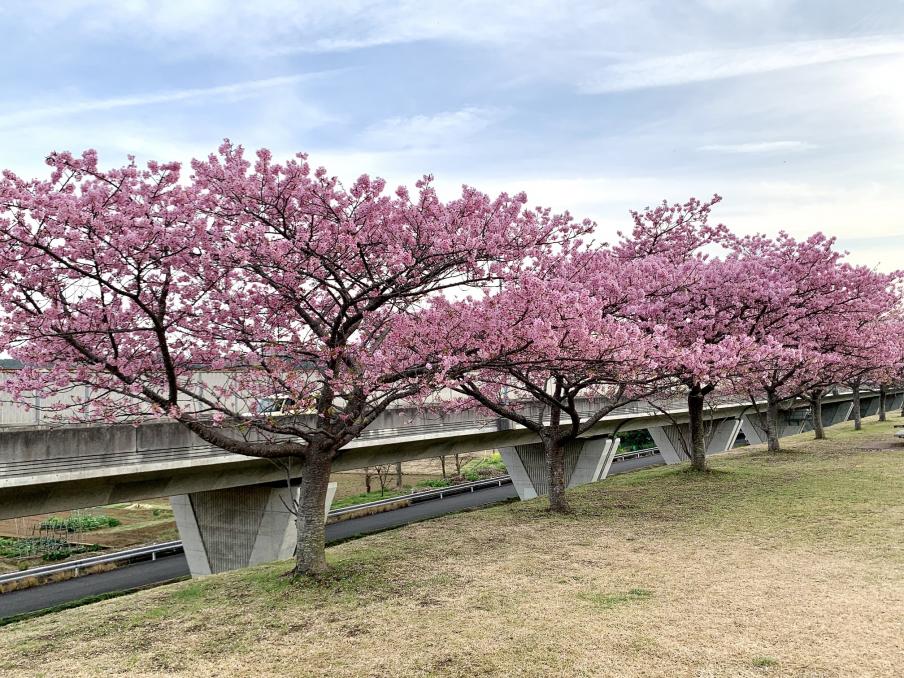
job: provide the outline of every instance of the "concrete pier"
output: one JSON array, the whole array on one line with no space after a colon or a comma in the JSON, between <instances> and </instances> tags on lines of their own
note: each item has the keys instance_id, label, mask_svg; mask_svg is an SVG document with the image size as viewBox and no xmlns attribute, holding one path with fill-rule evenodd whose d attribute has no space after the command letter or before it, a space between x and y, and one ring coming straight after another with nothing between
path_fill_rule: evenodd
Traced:
<instances>
[{"instance_id":1,"label":"concrete pier","mask_svg":"<svg viewBox=\"0 0 904 678\"><path fill-rule=\"evenodd\" d=\"M565 450L567 487L572 487L601 480L607 476L615 453L619 447L620 438L601 437L592 439L580 439L567 444ZM533 443L500 448L501 453L520 500L526 500L549 494L547 463L542 443Z\"/></svg>"},{"instance_id":2,"label":"concrete pier","mask_svg":"<svg viewBox=\"0 0 904 678\"><path fill-rule=\"evenodd\" d=\"M747 440L751 445L758 444L763 444L767 442L765 424L766 415L765 410L761 415L755 412L744 414L741 418L741 430ZM809 410L779 410L779 422L778 438L797 434L802 432L809 417Z\"/></svg>"},{"instance_id":3,"label":"concrete pier","mask_svg":"<svg viewBox=\"0 0 904 678\"><path fill-rule=\"evenodd\" d=\"M682 423L648 428L648 431L666 464L676 464L689 460L690 442L690 427L688 423ZM736 417L706 421L705 441L707 454L714 454L732 449L740 431L742 422Z\"/></svg>"},{"instance_id":4,"label":"concrete pier","mask_svg":"<svg viewBox=\"0 0 904 678\"><path fill-rule=\"evenodd\" d=\"M173 496L170 500L192 576L196 577L278 560L289 559L294 555L296 540L295 516L289 510L299 493L299 486L268 484L228 488ZM330 483L324 512L328 512L336 491L336 483Z\"/></svg>"}]
</instances>

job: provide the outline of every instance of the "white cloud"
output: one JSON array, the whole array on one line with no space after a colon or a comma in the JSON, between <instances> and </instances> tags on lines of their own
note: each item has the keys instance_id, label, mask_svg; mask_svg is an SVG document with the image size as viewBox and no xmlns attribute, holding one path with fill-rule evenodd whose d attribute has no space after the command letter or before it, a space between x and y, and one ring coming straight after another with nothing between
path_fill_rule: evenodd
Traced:
<instances>
[{"instance_id":1,"label":"white cloud","mask_svg":"<svg viewBox=\"0 0 904 678\"><path fill-rule=\"evenodd\" d=\"M584 80L579 87L586 93L603 93L677 85L757 74L813 65L870 57L904 54L904 35L888 36L815 40L783 43L744 48L702 51L626 60L605 67L595 75Z\"/></svg>"},{"instance_id":2,"label":"white cloud","mask_svg":"<svg viewBox=\"0 0 904 678\"><path fill-rule=\"evenodd\" d=\"M467 107L460 110L436 113L431 115L419 115L408 117L395 117L384 120L369 127L363 134L363 141L368 145L390 148L421 148L457 144L488 127L501 118L501 113L495 108Z\"/></svg>"},{"instance_id":3,"label":"white cloud","mask_svg":"<svg viewBox=\"0 0 904 678\"><path fill-rule=\"evenodd\" d=\"M204 88L195 88L145 93L135 95L69 102L65 104L42 106L0 114L0 126L13 126L30 124L38 120L73 115L84 113L145 106L158 104L220 98L240 99L249 97L265 90L290 87L319 75L319 73L305 73L246 81Z\"/></svg>"},{"instance_id":4,"label":"white cloud","mask_svg":"<svg viewBox=\"0 0 904 678\"><path fill-rule=\"evenodd\" d=\"M454 3L425 3L414 0L337 0L327 3L269 0L262 2L199 0L131 0L111 3L106 0L58 0L52 3L35 3L20 20L38 30L49 22L96 34L130 34L167 43L180 52L204 51L231 54L342 51L376 46L432 40L452 40L473 43L511 43L530 34L538 38L575 30L574 15L581 16L585 31L588 23L608 22L630 10L635 0L525 0L517 3L487 2L483 0L460 0Z\"/></svg>"},{"instance_id":5,"label":"white cloud","mask_svg":"<svg viewBox=\"0 0 904 678\"><path fill-rule=\"evenodd\" d=\"M807 150L815 148L815 145L801 141L787 140L780 141L758 142L750 142L731 144L709 144L700 147L700 150L724 153L731 153L752 154Z\"/></svg>"}]
</instances>

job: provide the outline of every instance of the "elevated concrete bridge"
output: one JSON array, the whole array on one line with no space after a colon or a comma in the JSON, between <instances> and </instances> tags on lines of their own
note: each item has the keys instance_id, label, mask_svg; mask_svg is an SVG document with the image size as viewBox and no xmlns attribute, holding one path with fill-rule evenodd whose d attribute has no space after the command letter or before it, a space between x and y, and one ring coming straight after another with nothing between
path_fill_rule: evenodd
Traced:
<instances>
[{"instance_id":1,"label":"elevated concrete bridge","mask_svg":"<svg viewBox=\"0 0 904 678\"><path fill-rule=\"evenodd\" d=\"M204 442L176 422L165 420L145 424L12 426L0 429L0 519L167 496L171 500L193 573L204 574L291 556L294 546L293 522L286 508L298 491L299 467L229 454ZM500 448L520 498L527 499L547 493L546 467L541 444L533 433L504 419L481 417L472 412L457 412L443 416L403 408L387 411L361 436L346 446L333 466L335 471ZM566 471L570 487L605 478L619 442L618 432L648 429L665 463L678 463L687 458L688 419L685 404L677 402L659 409L640 403L623 407L603 419L567 450ZM753 444L766 441L760 416L748 402L728 401L717 404L705 414L709 424L707 444L709 454L733 448L740 434ZM848 419L852 409L851 394L841 393L824 398L823 419L826 426ZM798 400L782 411L782 436L800 433L808 423L808 405ZM878 411L878 395L870 392L863 395L863 414ZM904 392L889 394L889 407L901 407ZM583 403L588 413L594 403Z\"/></svg>"}]
</instances>

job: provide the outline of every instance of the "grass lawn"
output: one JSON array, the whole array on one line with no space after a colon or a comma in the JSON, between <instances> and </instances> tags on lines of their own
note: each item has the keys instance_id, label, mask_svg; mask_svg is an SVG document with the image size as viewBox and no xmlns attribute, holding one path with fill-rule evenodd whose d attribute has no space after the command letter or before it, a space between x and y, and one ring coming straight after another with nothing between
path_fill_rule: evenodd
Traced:
<instances>
[{"instance_id":1,"label":"grass lawn","mask_svg":"<svg viewBox=\"0 0 904 678\"><path fill-rule=\"evenodd\" d=\"M329 548L333 572L321 582L294 583L281 576L289 565L280 563L150 590L0 628L0 674L5 676L121 674L357 676L901 676L904 665L904 446L890 438L896 415L885 425L868 418L863 432L854 433L848 423L829 429L830 441L813 442L809 433L782 441L788 451L773 456L753 447L714 458L711 473L699 476L678 468L661 468L620 476L569 491L575 514L560 518L544 512L544 500L511 504L450 516Z\"/></svg>"}]
</instances>

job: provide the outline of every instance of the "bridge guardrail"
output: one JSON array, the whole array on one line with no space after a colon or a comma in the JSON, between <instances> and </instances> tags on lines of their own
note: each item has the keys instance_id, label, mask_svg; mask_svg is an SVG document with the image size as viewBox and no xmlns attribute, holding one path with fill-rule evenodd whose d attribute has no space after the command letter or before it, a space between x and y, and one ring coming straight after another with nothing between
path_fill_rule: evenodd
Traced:
<instances>
[{"instance_id":1,"label":"bridge guardrail","mask_svg":"<svg viewBox=\"0 0 904 678\"><path fill-rule=\"evenodd\" d=\"M168 542L138 547L112 553L100 555L78 560L39 567L17 572L0 575L0 585L25 578L47 576L72 570L77 576L79 569L86 569L98 565L126 561L134 561L147 558L155 561L158 555L182 552L182 540L175 540Z\"/></svg>"}]
</instances>

